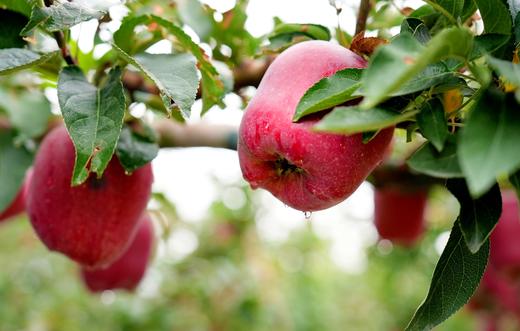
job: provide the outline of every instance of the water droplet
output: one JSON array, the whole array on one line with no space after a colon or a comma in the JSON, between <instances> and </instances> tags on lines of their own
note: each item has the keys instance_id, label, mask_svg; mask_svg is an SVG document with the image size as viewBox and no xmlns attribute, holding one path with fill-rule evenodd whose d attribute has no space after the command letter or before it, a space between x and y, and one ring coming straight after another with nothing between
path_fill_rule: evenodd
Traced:
<instances>
[{"instance_id":1,"label":"water droplet","mask_svg":"<svg viewBox=\"0 0 520 331\"><path fill-rule=\"evenodd\" d=\"M308 220L311 218L312 214L313 213L309 211L305 211L304 214L305 219Z\"/></svg>"}]
</instances>

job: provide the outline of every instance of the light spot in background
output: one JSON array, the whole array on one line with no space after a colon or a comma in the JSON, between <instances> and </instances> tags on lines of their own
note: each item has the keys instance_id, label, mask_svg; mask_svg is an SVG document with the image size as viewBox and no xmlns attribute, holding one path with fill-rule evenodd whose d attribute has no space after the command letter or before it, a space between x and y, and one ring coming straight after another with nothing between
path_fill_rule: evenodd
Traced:
<instances>
[{"instance_id":1,"label":"light spot in background","mask_svg":"<svg viewBox=\"0 0 520 331\"><path fill-rule=\"evenodd\" d=\"M162 273L160 272L152 265L147 270L144 278L140 284L137 290L139 296L146 298L150 298L159 297L161 294L160 287L163 277Z\"/></svg>"},{"instance_id":2,"label":"light spot in background","mask_svg":"<svg viewBox=\"0 0 520 331\"><path fill-rule=\"evenodd\" d=\"M172 45L171 41L164 39L155 43L146 49L145 53L156 54L171 54L172 52Z\"/></svg>"},{"instance_id":3,"label":"light spot in background","mask_svg":"<svg viewBox=\"0 0 520 331\"><path fill-rule=\"evenodd\" d=\"M96 30L98 26L98 22L97 19L91 19L91 20L84 22L72 27L70 30L71 32L71 39L76 41L80 50L84 53L89 53L93 49L94 45L94 38ZM73 55L75 50L72 50Z\"/></svg>"},{"instance_id":4,"label":"light spot in background","mask_svg":"<svg viewBox=\"0 0 520 331\"><path fill-rule=\"evenodd\" d=\"M446 246L449 239L450 233L450 231L446 231L442 233L436 238L434 245L436 251L440 256Z\"/></svg>"},{"instance_id":5,"label":"light spot in background","mask_svg":"<svg viewBox=\"0 0 520 331\"><path fill-rule=\"evenodd\" d=\"M98 60L99 59L112 49L111 45L106 43L103 43L99 44L94 47L93 54L94 59Z\"/></svg>"},{"instance_id":6,"label":"light spot in background","mask_svg":"<svg viewBox=\"0 0 520 331\"><path fill-rule=\"evenodd\" d=\"M201 0L202 3L206 4L217 11L221 13L223 13L230 10L235 6L236 2L235 0Z\"/></svg>"},{"instance_id":7,"label":"light spot in background","mask_svg":"<svg viewBox=\"0 0 520 331\"><path fill-rule=\"evenodd\" d=\"M189 229L183 228L176 228L176 230L172 232L166 243L165 258L170 259L177 261L181 260L186 257L192 253L197 249L198 245L198 239L195 233Z\"/></svg>"},{"instance_id":8,"label":"light spot in background","mask_svg":"<svg viewBox=\"0 0 520 331\"><path fill-rule=\"evenodd\" d=\"M244 193L240 188L234 187L231 187L224 189L222 193L222 201L224 205L228 208L233 210L237 210L245 206L246 200L245 194Z\"/></svg>"},{"instance_id":9,"label":"light spot in background","mask_svg":"<svg viewBox=\"0 0 520 331\"><path fill-rule=\"evenodd\" d=\"M139 103L135 102L131 104L130 103L129 110L130 114L135 117L138 118L139 118L143 117L146 112L147 109L145 104L143 103Z\"/></svg>"},{"instance_id":10,"label":"light spot in background","mask_svg":"<svg viewBox=\"0 0 520 331\"><path fill-rule=\"evenodd\" d=\"M106 290L102 292L100 296L100 300L103 305L110 305L114 303L116 299L116 294L114 291L110 290Z\"/></svg>"},{"instance_id":11,"label":"light spot in background","mask_svg":"<svg viewBox=\"0 0 520 331\"><path fill-rule=\"evenodd\" d=\"M287 272L297 272L301 271L304 265L304 256L298 248L294 247L289 247L285 249L279 253L278 258L283 269Z\"/></svg>"},{"instance_id":12,"label":"light spot in background","mask_svg":"<svg viewBox=\"0 0 520 331\"><path fill-rule=\"evenodd\" d=\"M44 90L44 94L48 101L50 102L52 114L56 115L60 115L61 111L59 106L59 102L57 93L57 89L52 87L46 87Z\"/></svg>"},{"instance_id":13,"label":"light spot in background","mask_svg":"<svg viewBox=\"0 0 520 331\"><path fill-rule=\"evenodd\" d=\"M391 253L393 251L393 247L394 247L391 241L386 239L382 239L384 240L379 241L377 245L378 252L383 255L387 255Z\"/></svg>"}]
</instances>

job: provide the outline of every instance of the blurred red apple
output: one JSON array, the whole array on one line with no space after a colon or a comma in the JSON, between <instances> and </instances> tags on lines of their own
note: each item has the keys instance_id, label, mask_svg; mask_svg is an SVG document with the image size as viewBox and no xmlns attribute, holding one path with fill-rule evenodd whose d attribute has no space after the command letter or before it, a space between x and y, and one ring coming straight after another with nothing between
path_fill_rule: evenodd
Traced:
<instances>
[{"instance_id":1,"label":"blurred red apple","mask_svg":"<svg viewBox=\"0 0 520 331\"><path fill-rule=\"evenodd\" d=\"M508 190L502 192L502 213L498 222L491 235L490 263L499 271L511 274L513 277L520 276L520 246L517 239L520 238L520 212L518 200L515 192Z\"/></svg>"},{"instance_id":2,"label":"blurred red apple","mask_svg":"<svg viewBox=\"0 0 520 331\"><path fill-rule=\"evenodd\" d=\"M398 185L389 185L384 187L379 187L375 189L374 200L375 210L374 219L376 227L380 237L404 246L411 246L417 242L423 234L425 227L424 214L427 202L428 192L427 188L411 188Z\"/></svg>"},{"instance_id":3,"label":"blurred red apple","mask_svg":"<svg viewBox=\"0 0 520 331\"><path fill-rule=\"evenodd\" d=\"M28 197L28 213L32 224L38 236L50 250L61 252L84 266L97 268L109 265L123 253L137 229L139 219L147 204L150 195L153 176L150 163L127 175L115 156L108 165L103 176L98 179L93 173L83 185L71 187L71 178L75 160L75 148L64 127L59 127L50 132L44 139L36 156Z\"/></svg>"},{"instance_id":4,"label":"blurred red apple","mask_svg":"<svg viewBox=\"0 0 520 331\"><path fill-rule=\"evenodd\" d=\"M321 79L345 68L364 68L366 64L365 60L347 49L333 43L322 41L308 41L292 46L275 59L268 69L246 110L239 129L238 154L243 175L253 188L264 188L287 205L302 211L313 211L325 209L339 203L352 194L373 169L381 162L393 135L393 127L383 130L367 144L362 143L362 134L342 135L313 132L312 128L321 118L323 113L308 116L296 124L292 120L297 104L306 91Z\"/></svg>"},{"instance_id":5,"label":"blurred red apple","mask_svg":"<svg viewBox=\"0 0 520 331\"><path fill-rule=\"evenodd\" d=\"M17 194L11 203L4 211L0 212L0 221L6 220L18 215L24 212L26 208L27 192L28 188L32 175L32 169L29 169L27 172L23 183Z\"/></svg>"},{"instance_id":6,"label":"blurred red apple","mask_svg":"<svg viewBox=\"0 0 520 331\"><path fill-rule=\"evenodd\" d=\"M83 267L81 270L82 277L87 288L93 292L100 292L106 290L122 289L131 291L135 289L143 277L147 268L152 249L154 236L153 229L153 225L148 214L145 213L140 222L137 232L130 245L127 249L124 254L106 268L91 270Z\"/></svg>"}]
</instances>

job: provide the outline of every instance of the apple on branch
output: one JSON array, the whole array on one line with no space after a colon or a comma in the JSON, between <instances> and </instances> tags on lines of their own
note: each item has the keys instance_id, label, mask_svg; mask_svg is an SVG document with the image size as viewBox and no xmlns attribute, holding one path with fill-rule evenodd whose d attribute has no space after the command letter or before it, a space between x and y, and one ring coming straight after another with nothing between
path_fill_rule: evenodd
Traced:
<instances>
[{"instance_id":1,"label":"apple on branch","mask_svg":"<svg viewBox=\"0 0 520 331\"><path fill-rule=\"evenodd\" d=\"M361 134L343 135L313 132L312 127L322 117L323 113L308 116L296 123L292 121L297 104L306 91L321 79L347 68L363 68L367 65L365 60L344 47L326 41L307 41L292 46L275 59L266 72L258 88L257 92L248 105L239 128L238 151L241 169L244 177L254 188L264 188L287 205L302 211L317 211L336 205L351 195L375 167L381 162L393 135L393 128L384 129L368 143L363 143Z\"/></svg>"}]
</instances>

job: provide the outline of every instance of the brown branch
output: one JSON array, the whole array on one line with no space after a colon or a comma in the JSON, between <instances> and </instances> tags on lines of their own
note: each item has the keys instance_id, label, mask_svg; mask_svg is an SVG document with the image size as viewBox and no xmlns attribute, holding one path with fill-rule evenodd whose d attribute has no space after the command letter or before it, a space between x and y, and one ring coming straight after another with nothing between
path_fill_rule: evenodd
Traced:
<instances>
[{"instance_id":1,"label":"brown branch","mask_svg":"<svg viewBox=\"0 0 520 331\"><path fill-rule=\"evenodd\" d=\"M54 38L56 41L61 51L61 55L68 65L74 65L76 64L70 53L62 31L58 31L53 33Z\"/></svg>"},{"instance_id":2,"label":"brown branch","mask_svg":"<svg viewBox=\"0 0 520 331\"><path fill-rule=\"evenodd\" d=\"M163 148L172 147L207 147L226 148L235 150L237 142L237 128L233 126L227 125L191 124L181 124L172 120L162 119L152 124L159 137L159 146Z\"/></svg>"},{"instance_id":3,"label":"brown branch","mask_svg":"<svg viewBox=\"0 0 520 331\"><path fill-rule=\"evenodd\" d=\"M371 7L371 1L369 0L360 0L360 4L358 13L357 18L356 26L355 35L359 34L361 32L366 30L367 21L368 17Z\"/></svg>"}]
</instances>

